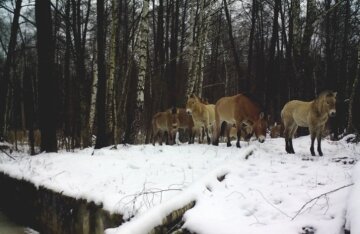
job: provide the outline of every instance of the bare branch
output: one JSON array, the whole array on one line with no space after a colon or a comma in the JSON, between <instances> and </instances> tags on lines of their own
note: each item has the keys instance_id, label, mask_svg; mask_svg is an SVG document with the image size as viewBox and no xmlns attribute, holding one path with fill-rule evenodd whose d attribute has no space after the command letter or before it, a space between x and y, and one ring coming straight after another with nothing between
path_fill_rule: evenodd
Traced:
<instances>
[{"instance_id":1,"label":"bare branch","mask_svg":"<svg viewBox=\"0 0 360 234\"><path fill-rule=\"evenodd\" d=\"M352 184L345 185L341 187L335 189L325 193L323 193L313 198L304 204L297 212L292 218L291 220L294 220L301 212L306 206L315 200L316 200L324 196L325 197L329 194L333 193L340 190L351 186L355 184L354 183L350 183Z\"/></svg>"}]
</instances>

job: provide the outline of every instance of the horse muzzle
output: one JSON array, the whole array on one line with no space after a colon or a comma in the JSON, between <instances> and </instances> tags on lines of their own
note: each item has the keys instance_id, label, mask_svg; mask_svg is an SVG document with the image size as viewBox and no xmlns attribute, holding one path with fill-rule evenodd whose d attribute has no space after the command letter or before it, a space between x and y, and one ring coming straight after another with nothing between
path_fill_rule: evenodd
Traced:
<instances>
[{"instance_id":1,"label":"horse muzzle","mask_svg":"<svg viewBox=\"0 0 360 234\"><path fill-rule=\"evenodd\" d=\"M265 137L264 136L260 136L258 139L258 140L260 143L264 143L265 141Z\"/></svg>"},{"instance_id":2,"label":"horse muzzle","mask_svg":"<svg viewBox=\"0 0 360 234\"><path fill-rule=\"evenodd\" d=\"M336 115L336 111L332 110L329 112L329 116L331 117L335 117Z\"/></svg>"}]
</instances>

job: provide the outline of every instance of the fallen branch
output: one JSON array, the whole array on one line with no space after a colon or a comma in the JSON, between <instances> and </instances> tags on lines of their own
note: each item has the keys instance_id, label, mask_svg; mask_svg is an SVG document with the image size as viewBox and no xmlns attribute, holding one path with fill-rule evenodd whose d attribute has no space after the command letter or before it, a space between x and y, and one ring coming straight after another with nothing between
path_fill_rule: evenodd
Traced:
<instances>
[{"instance_id":1,"label":"fallen branch","mask_svg":"<svg viewBox=\"0 0 360 234\"><path fill-rule=\"evenodd\" d=\"M350 183L352 184L345 185L341 187L335 189L325 193L323 193L313 198L305 203L297 212L292 218L291 220L294 220L301 212L306 206L315 200L316 200L324 196L326 197L327 195L335 192L340 190L351 186L355 184L354 183Z\"/></svg>"},{"instance_id":2,"label":"fallen branch","mask_svg":"<svg viewBox=\"0 0 360 234\"><path fill-rule=\"evenodd\" d=\"M2 152L10 158L14 160L17 160L9 154L7 152L0 148L1 153Z\"/></svg>"}]
</instances>

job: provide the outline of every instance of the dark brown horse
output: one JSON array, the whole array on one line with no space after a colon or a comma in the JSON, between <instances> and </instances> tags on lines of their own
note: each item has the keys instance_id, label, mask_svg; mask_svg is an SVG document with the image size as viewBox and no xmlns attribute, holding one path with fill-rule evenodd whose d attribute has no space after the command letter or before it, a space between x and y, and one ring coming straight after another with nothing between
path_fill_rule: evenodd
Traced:
<instances>
[{"instance_id":1,"label":"dark brown horse","mask_svg":"<svg viewBox=\"0 0 360 234\"><path fill-rule=\"evenodd\" d=\"M178 114L176 109L171 109L164 112L159 112L154 115L152 119L153 141L153 145L155 145L156 139L160 137L159 144L162 145L163 136L167 133L168 143L170 144L174 144L175 142L175 135L178 130L179 124Z\"/></svg>"},{"instance_id":2,"label":"dark brown horse","mask_svg":"<svg viewBox=\"0 0 360 234\"><path fill-rule=\"evenodd\" d=\"M213 145L218 145L220 130L221 123L224 121L231 125L235 125L237 132L237 141L236 146L240 148L240 140L243 123L244 124L252 127L252 129L259 141L259 142L264 143L266 135L267 123L266 119L259 105L247 96L243 94L239 94L234 96L228 97L224 97L218 100L215 107L215 122L213 138ZM230 141L226 145L231 146Z\"/></svg>"},{"instance_id":3,"label":"dark brown horse","mask_svg":"<svg viewBox=\"0 0 360 234\"><path fill-rule=\"evenodd\" d=\"M286 152L291 154L295 153L293 148L292 139L297 130L298 126L303 127L308 127L310 132L311 138L311 145L310 149L312 156L315 156L314 145L315 138L317 138L318 145L317 149L320 156L324 155L323 154L321 148L321 139L324 128L328 118L336 115L336 92L328 91L323 91L317 98L313 100L308 102L296 100L293 100L286 103L281 112L281 115L284 126L284 131L286 147Z\"/></svg>"},{"instance_id":4,"label":"dark brown horse","mask_svg":"<svg viewBox=\"0 0 360 234\"><path fill-rule=\"evenodd\" d=\"M184 131L188 131L189 135L189 142L187 143L191 144L194 143L194 139L196 134L200 134L200 129L202 128L197 128L194 124L194 122L192 116L187 113L185 108L177 108L177 114L179 122L179 126L178 127L179 129L183 129ZM200 136L199 137L200 139Z\"/></svg>"}]
</instances>

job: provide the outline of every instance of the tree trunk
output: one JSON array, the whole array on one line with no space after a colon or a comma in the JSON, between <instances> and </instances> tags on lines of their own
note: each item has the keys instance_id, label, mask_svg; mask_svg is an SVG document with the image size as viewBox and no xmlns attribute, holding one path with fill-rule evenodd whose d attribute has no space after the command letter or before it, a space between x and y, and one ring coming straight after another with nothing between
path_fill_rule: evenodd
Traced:
<instances>
[{"instance_id":1,"label":"tree trunk","mask_svg":"<svg viewBox=\"0 0 360 234\"><path fill-rule=\"evenodd\" d=\"M348 116L348 120L346 132L349 134L350 133L353 131L353 106L355 97L358 90L357 86L358 86L359 81L360 77L360 44L359 42L358 48L357 65L356 72L349 99Z\"/></svg>"},{"instance_id":2,"label":"tree trunk","mask_svg":"<svg viewBox=\"0 0 360 234\"><path fill-rule=\"evenodd\" d=\"M238 82L239 86L238 87L239 91L248 86L246 85L248 84L241 84L241 83L243 76L243 72L240 66L240 60L238 55L234 38L233 33L231 18L228 8L228 5L226 0L223 0L224 5L224 9L227 21L228 27L229 41L230 39L231 48L234 60L234 65L236 69L238 76Z\"/></svg>"},{"instance_id":3,"label":"tree trunk","mask_svg":"<svg viewBox=\"0 0 360 234\"><path fill-rule=\"evenodd\" d=\"M251 86L250 83L252 75L253 57L253 45L255 30L256 26L257 8L257 0L253 0L252 4L251 17L251 26L249 38L249 42L248 61L248 69L247 73L248 79L248 84L246 88L249 90Z\"/></svg>"},{"instance_id":4,"label":"tree trunk","mask_svg":"<svg viewBox=\"0 0 360 234\"><path fill-rule=\"evenodd\" d=\"M302 78L301 77L302 85L300 86L303 90L305 99L313 98L316 94L314 93L313 76L313 63L312 58L310 54L311 39L314 32L314 27L313 23L315 22L316 16L316 4L315 0L307 0L307 11L305 27L301 47L301 58Z\"/></svg>"},{"instance_id":5,"label":"tree trunk","mask_svg":"<svg viewBox=\"0 0 360 234\"><path fill-rule=\"evenodd\" d=\"M194 59L196 61L195 55L196 49L196 41L194 33L195 29L195 21L196 15L195 4L195 0L189 0L190 10L190 21L189 26L190 30L189 41L190 39L189 52L189 64L188 75L186 92L186 96L188 96L192 94L194 90L195 86L195 83L194 66L196 66L196 63L194 63Z\"/></svg>"},{"instance_id":6,"label":"tree trunk","mask_svg":"<svg viewBox=\"0 0 360 234\"><path fill-rule=\"evenodd\" d=\"M278 88L279 84L278 83L278 76L276 73L277 70L275 66L276 66L275 60L276 54L276 45L278 41L279 37L278 36L278 30L279 26L278 24L279 12L281 5L281 1L279 0L275 0L274 13L273 23L272 28L272 34L270 42L269 53L268 71L267 76L266 84L267 90L266 102L265 102L268 110L269 110L271 115L274 116L276 112L277 114L276 105L277 107L275 95L277 95L279 91Z\"/></svg>"},{"instance_id":7,"label":"tree trunk","mask_svg":"<svg viewBox=\"0 0 360 234\"><path fill-rule=\"evenodd\" d=\"M95 134L94 133L95 115L97 99L98 83L98 70L97 51L97 46L95 45L94 53L93 58L93 68L92 77L91 96L90 106L89 119L89 130L91 135ZM96 45L96 40L95 43Z\"/></svg>"},{"instance_id":8,"label":"tree trunk","mask_svg":"<svg viewBox=\"0 0 360 234\"><path fill-rule=\"evenodd\" d=\"M107 126L106 125L106 85L107 79L106 75L105 52L105 45L106 41L105 34L105 29L104 0L97 0L97 46L98 54L97 52L98 66L98 87L96 104L97 114L97 133L96 140L95 149L99 149L109 145L106 133Z\"/></svg>"},{"instance_id":9,"label":"tree trunk","mask_svg":"<svg viewBox=\"0 0 360 234\"><path fill-rule=\"evenodd\" d=\"M50 0L35 0L35 11L37 34L38 71L39 83L39 116L41 136L41 150L48 152L57 152L56 125L56 112L55 99L56 91L54 75L54 49L53 42L51 10Z\"/></svg>"},{"instance_id":10,"label":"tree trunk","mask_svg":"<svg viewBox=\"0 0 360 234\"><path fill-rule=\"evenodd\" d=\"M176 101L176 99L178 95L177 82L176 84L177 79L177 75L178 47L178 43L179 21L179 6L180 0L174 0L173 4L172 17L171 31L170 48L170 63L168 81L167 89L169 90L169 95L170 105L174 107L176 106L177 99Z\"/></svg>"},{"instance_id":11,"label":"tree trunk","mask_svg":"<svg viewBox=\"0 0 360 234\"><path fill-rule=\"evenodd\" d=\"M107 134L109 138L110 144L115 144L116 134L115 112L116 108L115 103L115 81L114 83L116 72L116 66L117 62L116 59L117 43L118 21L117 0L112 0L111 13L112 17L111 26L111 33L109 55L110 59L109 64L109 78L107 84L107 105L106 113L107 125L108 129L107 130Z\"/></svg>"},{"instance_id":12,"label":"tree trunk","mask_svg":"<svg viewBox=\"0 0 360 234\"><path fill-rule=\"evenodd\" d=\"M144 91L146 75L147 61L147 50L149 27L148 17L149 9L149 0L143 0L143 6L141 14L139 30L138 51L138 55L139 71L137 85L136 93L137 93L136 97L135 118L132 124L132 133L133 137L130 137L135 140L132 143L140 143L144 141L143 137L144 135L144 118L143 120L144 112Z\"/></svg>"},{"instance_id":13,"label":"tree trunk","mask_svg":"<svg viewBox=\"0 0 360 234\"><path fill-rule=\"evenodd\" d=\"M7 112L7 107L8 89L10 82L11 67L12 67L14 56L14 52L16 47L18 30L19 30L19 20L21 8L22 0L16 0L13 19L11 27L10 37L7 52L7 57L3 69L2 80L0 76L0 142L5 135L7 118L6 120Z\"/></svg>"}]
</instances>

